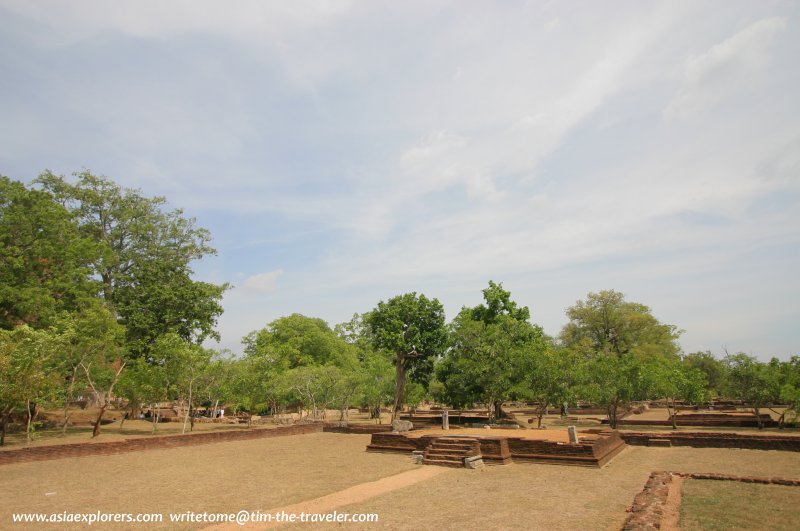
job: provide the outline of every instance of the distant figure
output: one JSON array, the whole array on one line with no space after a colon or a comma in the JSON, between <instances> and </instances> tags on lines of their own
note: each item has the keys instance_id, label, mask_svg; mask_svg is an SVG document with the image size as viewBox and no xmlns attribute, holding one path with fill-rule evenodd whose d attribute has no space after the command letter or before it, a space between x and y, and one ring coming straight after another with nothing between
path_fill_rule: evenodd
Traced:
<instances>
[{"instance_id":1,"label":"distant figure","mask_svg":"<svg viewBox=\"0 0 800 531\"><path fill-rule=\"evenodd\" d=\"M224 410L222 407L219 411L219 418L224 418Z\"/></svg>"}]
</instances>

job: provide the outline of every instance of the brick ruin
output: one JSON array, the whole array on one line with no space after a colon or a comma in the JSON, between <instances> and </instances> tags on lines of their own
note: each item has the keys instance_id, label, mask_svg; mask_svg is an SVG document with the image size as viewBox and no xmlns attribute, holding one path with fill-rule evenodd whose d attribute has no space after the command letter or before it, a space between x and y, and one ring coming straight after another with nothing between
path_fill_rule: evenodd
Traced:
<instances>
[{"instance_id":1,"label":"brick ruin","mask_svg":"<svg viewBox=\"0 0 800 531\"><path fill-rule=\"evenodd\" d=\"M662 519L664 515L664 509L674 477L679 476L685 479L700 480L735 481L748 483L781 485L786 486L800 486L800 480L777 477L752 477L710 473L685 473L665 471L657 471L651 473L642 491L635 497L622 531L640 531L658 529L662 528Z\"/></svg>"},{"instance_id":2,"label":"brick ruin","mask_svg":"<svg viewBox=\"0 0 800 531\"><path fill-rule=\"evenodd\" d=\"M772 433L750 434L719 432L620 432L622 438L628 445L647 446L685 446L701 448L734 448L767 450L800 451L800 436L780 435Z\"/></svg>"},{"instance_id":3,"label":"brick ruin","mask_svg":"<svg viewBox=\"0 0 800 531\"><path fill-rule=\"evenodd\" d=\"M483 462L489 465L503 465L515 462L536 462L595 467L602 467L617 454L625 448L625 443L616 430L597 430L587 436L585 432L579 443L568 443L523 437L490 435L484 436L465 436L478 441ZM424 452L443 435L425 435L417 437L402 433L374 433L371 442L367 447L367 451L378 452L393 452L410 454L416 451ZM449 434L447 438L464 437Z\"/></svg>"}]
</instances>

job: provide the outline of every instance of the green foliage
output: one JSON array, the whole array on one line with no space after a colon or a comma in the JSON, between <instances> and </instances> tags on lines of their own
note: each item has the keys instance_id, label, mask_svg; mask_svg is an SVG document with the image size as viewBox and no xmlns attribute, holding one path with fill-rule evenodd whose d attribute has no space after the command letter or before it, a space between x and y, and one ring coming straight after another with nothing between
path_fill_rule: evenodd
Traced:
<instances>
[{"instance_id":1,"label":"green foliage","mask_svg":"<svg viewBox=\"0 0 800 531\"><path fill-rule=\"evenodd\" d=\"M374 310L365 315L364 319L374 348L391 352L394 356L395 372L395 385L393 415L397 415L402 408L405 395L406 378L410 375L411 381L419 383L426 389L433 367L433 360L442 353L446 345L447 335L443 305L436 299L429 299L423 294L409 293L394 297L386 302L380 301Z\"/></svg>"},{"instance_id":2,"label":"green foliage","mask_svg":"<svg viewBox=\"0 0 800 531\"><path fill-rule=\"evenodd\" d=\"M276 319L260 330L252 332L244 338L245 352L248 356L258 356L270 360L276 370L283 371L305 366L324 365L333 365L344 368L353 368L357 363L358 349L353 345L347 343L332 330L323 319L307 317L300 314L294 314Z\"/></svg>"},{"instance_id":3,"label":"green foliage","mask_svg":"<svg viewBox=\"0 0 800 531\"><path fill-rule=\"evenodd\" d=\"M520 308L511 300L509 292L502 289L502 285L490 281L488 289L483 290L485 303L472 308L463 308L450 327L450 349L437 366L436 373L437 381L441 382L443 388L438 394L446 402L456 407L467 407L479 402L490 408L490 415L499 413L499 404L511 397L513 393L524 393L526 377L533 365L530 361L548 348L548 341L541 328L528 322L529 312L527 307Z\"/></svg>"},{"instance_id":4,"label":"green foliage","mask_svg":"<svg viewBox=\"0 0 800 531\"><path fill-rule=\"evenodd\" d=\"M727 390L727 396L740 399L752 405L757 416L761 407L780 400L781 384L779 368L777 364L767 364L759 361L754 357L741 353L727 355L723 360L728 369ZM763 427L759 416L759 428Z\"/></svg>"},{"instance_id":5,"label":"green foliage","mask_svg":"<svg viewBox=\"0 0 800 531\"><path fill-rule=\"evenodd\" d=\"M136 190L123 189L111 180L86 171L76 175L76 182L72 184L50 172L43 173L36 181L70 211L82 234L103 247L92 265L102 281L103 298L114 308L127 331L130 351L135 355L145 355L157 337L168 332L175 332L188 341L201 342L208 337L218 337L213 328L222 310L220 302L227 285L217 286L192 280L190 262L216 252L209 244L210 234L204 229L195 227L194 219L184 217L182 210L165 211L165 198L145 198Z\"/></svg>"},{"instance_id":6,"label":"green foliage","mask_svg":"<svg viewBox=\"0 0 800 531\"><path fill-rule=\"evenodd\" d=\"M707 390L714 396L720 396L724 395L727 376L727 366L723 361L718 359L709 351L703 352L696 352L688 354L683 357L684 364L702 372L706 381Z\"/></svg>"},{"instance_id":7,"label":"green foliage","mask_svg":"<svg viewBox=\"0 0 800 531\"><path fill-rule=\"evenodd\" d=\"M527 306L519 308L515 302L511 300L509 291L504 290L501 283L496 283L490 280L489 285L486 289L482 290L485 303L470 309L464 309L469 312L471 320L481 321L487 324L491 324L495 322L502 316L507 316L519 321L528 321L530 317L530 312Z\"/></svg>"},{"instance_id":8,"label":"green foliage","mask_svg":"<svg viewBox=\"0 0 800 531\"><path fill-rule=\"evenodd\" d=\"M517 388L520 395L539 404L539 425L549 406L573 403L577 397L578 386L587 379L584 372L586 365L574 352L567 349L559 349L544 345L537 348L525 348L522 364L522 373L524 377Z\"/></svg>"},{"instance_id":9,"label":"green foliage","mask_svg":"<svg viewBox=\"0 0 800 531\"><path fill-rule=\"evenodd\" d=\"M680 347L677 342L680 332L675 326L662 324L653 316L647 306L625 301L622 293L611 290L588 294L586 301L579 301L566 312L570 320L563 328L560 337L562 345L584 361L586 378L581 395L585 399L593 401L607 408L611 427L616 427L618 410L632 401L651 398L659 394L659 377L664 371L659 369L660 364L679 360Z\"/></svg>"},{"instance_id":10,"label":"green foliage","mask_svg":"<svg viewBox=\"0 0 800 531\"><path fill-rule=\"evenodd\" d=\"M567 315L570 320L564 327L560 335L561 342L567 347L578 348L587 356L610 353L620 356L630 353L641 355L677 355L680 350L677 340L681 333L675 326L662 324L652 315L649 308L645 305L625 301L623 294L611 290L588 294L586 301L577 301L575 305L567 309Z\"/></svg>"},{"instance_id":11,"label":"green foliage","mask_svg":"<svg viewBox=\"0 0 800 531\"><path fill-rule=\"evenodd\" d=\"M413 292L391 298L386 302L380 301L374 310L365 315L365 321L375 348L392 352L396 360L400 361L412 380L426 386L433 367L433 359L444 351L447 339L443 305L436 299L429 299L423 294L418 295Z\"/></svg>"},{"instance_id":12,"label":"green foliage","mask_svg":"<svg viewBox=\"0 0 800 531\"><path fill-rule=\"evenodd\" d=\"M48 192L28 189L21 183L0 176L0 328L10 329L19 324L27 324L40 329L53 324L60 312L76 310L97 293L99 284L91 279L92 264L99 255L100 246L89 238L82 236L67 210L55 201Z\"/></svg>"},{"instance_id":13,"label":"green foliage","mask_svg":"<svg viewBox=\"0 0 800 531\"><path fill-rule=\"evenodd\" d=\"M361 393L359 402L364 406L376 411L392 402L394 394L394 383L395 370L391 362L384 356L378 353L367 351L361 364L360 374L361 378Z\"/></svg>"},{"instance_id":14,"label":"green foliage","mask_svg":"<svg viewBox=\"0 0 800 531\"><path fill-rule=\"evenodd\" d=\"M57 395L60 385L58 366L59 361L57 356L63 342L62 336L52 329L44 330L36 330L26 325L22 325L12 330L0 330L0 421L2 428L0 435L0 446L4 442L5 428L9 416L14 412L23 411L29 412L39 404L51 403ZM31 423L29 417L27 434L31 438Z\"/></svg>"}]
</instances>

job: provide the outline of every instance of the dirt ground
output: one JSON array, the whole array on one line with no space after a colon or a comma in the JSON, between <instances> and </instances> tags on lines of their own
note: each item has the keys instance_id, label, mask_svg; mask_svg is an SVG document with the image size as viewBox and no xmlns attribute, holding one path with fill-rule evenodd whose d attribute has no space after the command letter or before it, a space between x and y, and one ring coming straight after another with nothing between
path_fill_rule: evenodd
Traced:
<instances>
[{"instance_id":1,"label":"dirt ground","mask_svg":"<svg viewBox=\"0 0 800 531\"><path fill-rule=\"evenodd\" d=\"M304 525L308 529L329 529L336 526L348 529L618 529L626 517L626 510L653 470L730 473L739 475L800 477L800 453L748 450L629 447L602 469L536 464L517 464L473 470L448 468L412 484L393 484L392 476L424 468L413 464L408 455L365 452L370 436L324 433L304 435L225 443L97 457L75 458L2 466L0 486L0 528L27 529L22 524L9 525L11 512L159 512L165 514L189 511L208 512L266 511L290 507L324 507L342 512L379 514L379 523ZM348 497L348 489L386 479L383 493ZM177 525L166 522L160 526L115 524L112 529L196 529L198 524ZM318 499L328 499L328 505L314 505ZM57 529L81 529L60 524Z\"/></svg>"},{"instance_id":2,"label":"dirt ground","mask_svg":"<svg viewBox=\"0 0 800 531\"><path fill-rule=\"evenodd\" d=\"M408 436L414 438L430 435L443 436L478 436L493 437L497 436L514 437L521 437L531 439L556 441L559 442L568 442L569 440L566 428L556 429L498 429L476 428L461 428L448 430L438 429L429 429L415 430L407 433Z\"/></svg>"}]
</instances>

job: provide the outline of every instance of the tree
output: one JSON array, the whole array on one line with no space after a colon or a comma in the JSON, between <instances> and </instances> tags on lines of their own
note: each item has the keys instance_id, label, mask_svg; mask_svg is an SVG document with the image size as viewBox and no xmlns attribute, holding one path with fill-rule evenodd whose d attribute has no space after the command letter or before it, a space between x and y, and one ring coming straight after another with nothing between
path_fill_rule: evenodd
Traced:
<instances>
[{"instance_id":1,"label":"tree","mask_svg":"<svg viewBox=\"0 0 800 531\"><path fill-rule=\"evenodd\" d=\"M22 183L0 176L0 328L11 329L20 324L27 324L35 328L46 328L55 322L61 312L76 310L98 293L99 284L91 279L92 264L99 254L100 248L96 243L82 235L66 209L55 201L51 194L44 191L27 189Z\"/></svg>"},{"instance_id":2,"label":"tree","mask_svg":"<svg viewBox=\"0 0 800 531\"><path fill-rule=\"evenodd\" d=\"M63 314L52 328L60 334L60 351L59 372L64 375L62 394L64 410L64 420L63 433L66 433L70 415L69 407L74 399L76 391L86 390L88 383L84 376L86 372L85 368L98 360L104 358L106 352L112 352L112 357L121 355L119 348L124 331L116 321L113 315L100 300L94 299L79 311Z\"/></svg>"},{"instance_id":3,"label":"tree","mask_svg":"<svg viewBox=\"0 0 800 531\"><path fill-rule=\"evenodd\" d=\"M754 357L741 353L727 355L723 360L728 368L728 395L734 398L740 399L749 404L757 417L759 429L763 429L763 422L760 415L760 410L766 405L778 401L780 396L780 377L774 366L759 361Z\"/></svg>"},{"instance_id":4,"label":"tree","mask_svg":"<svg viewBox=\"0 0 800 531\"><path fill-rule=\"evenodd\" d=\"M103 246L92 266L101 279L103 299L112 306L126 329L130 352L135 355L145 355L156 338L168 332L175 332L188 341L199 343L208 337L218 337L213 328L222 309L219 303L228 284L215 285L192 280L191 262L216 252L209 244L211 235L204 229L195 227L195 220L184 216L182 210L165 210L165 198L145 198L136 190L124 189L109 179L85 171L76 175L74 185L48 171L35 180L71 213L82 234Z\"/></svg>"},{"instance_id":5,"label":"tree","mask_svg":"<svg viewBox=\"0 0 800 531\"><path fill-rule=\"evenodd\" d=\"M305 316L300 314L293 314L274 320L261 330L251 332L243 340L246 354L265 357L273 362L277 370L287 370L305 366L324 365L332 365L352 368L357 362L357 350L355 346L347 343L332 330L324 320Z\"/></svg>"},{"instance_id":6,"label":"tree","mask_svg":"<svg viewBox=\"0 0 800 531\"><path fill-rule=\"evenodd\" d=\"M530 313L527 307L520 308L511 299L510 292L504 290L501 284L491 281L483 293L485 303L472 308L464 307L450 326L450 348L437 367L437 379L443 384L445 401L458 407L480 402L486 405L490 421L501 416L503 402L511 397L514 392L520 390L526 367L525 358L541 353L547 348L548 341L541 328L528 322Z\"/></svg>"},{"instance_id":7,"label":"tree","mask_svg":"<svg viewBox=\"0 0 800 531\"><path fill-rule=\"evenodd\" d=\"M4 444L8 421L15 411L24 411L26 415L26 434L30 442L33 419L39 402L49 402L53 400L59 387L57 354L59 350L61 338L54 330L35 330L26 325L21 325L12 330L0 330L0 447Z\"/></svg>"},{"instance_id":8,"label":"tree","mask_svg":"<svg viewBox=\"0 0 800 531\"><path fill-rule=\"evenodd\" d=\"M509 316L501 316L488 323L472 320L469 312L462 312L451 327L451 348L437 368L437 377L443 384L448 402L464 406L478 401L486 405L490 420L502 416L501 405L519 388L524 376L525 356L546 349L546 340L541 328L532 325L526 321L519 321Z\"/></svg>"},{"instance_id":9,"label":"tree","mask_svg":"<svg viewBox=\"0 0 800 531\"><path fill-rule=\"evenodd\" d=\"M100 433L103 416L112 403L114 395L114 389L126 364L124 344L124 327L113 321L105 321L97 331L102 335L97 338L92 338L98 348L90 348L81 360L79 366L85 378L86 383L99 402L100 408L93 429L92 437L97 437Z\"/></svg>"},{"instance_id":10,"label":"tree","mask_svg":"<svg viewBox=\"0 0 800 531\"><path fill-rule=\"evenodd\" d=\"M409 293L394 297L385 302L381 300L375 309L369 313L365 317L375 348L388 350L394 354L395 376L395 387L393 413L393 420L402 409L406 379L410 374L411 379L425 386L432 370L432 360L444 350L447 337L443 307L437 299L428 299L424 294Z\"/></svg>"},{"instance_id":11,"label":"tree","mask_svg":"<svg viewBox=\"0 0 800 531\"><path fill-rule=\"evenodd\" d=\"M781 380L780 399L788 406L781 415L779 423L781 429L784 428L787 415L788 412L791 419L796 423L797 419L800 414L800 356L792 356L788 362L781 364Z\"/></svg>"},{"instance_id":12,"label":"tree","mask_svg":"<svg viewBox=\"0 0 800 531\"><path fill-rule=\"evenodd\" d=\"M524 322L530 320L530 309L526 306L519 308L516 302L511 300L509 291L503 289L502 283L496 283L490 279L488 288L482 290L485 303L477 306L468 310L468 314L473 321L481 321L487 324L491 324L495 322L502 316L507 316L517 321Z\"/></svg>"},{"instance_id":13,"label":"tree","mask_svg":"<svg viewBox=\"0 0 800 531\"><path fill-rule=\"evenodd\" d=\"M708 397L707 383L703 371L685 363L685 359L681 360L669 357L663 357L655 360L650 369L654 382L654 391L658 397L666 399L667 407L673 429L677 429L677 411L676 400L679 398L695 404L705 401Z\"/></svg>"},{"instance_id":14,"label":"tree","mask_svg":"<svg viewBox=\"0 0 800 531\"><path fill-rule=\"evenodd\" d=\"M392 402L394 395L395 372L392 362L379 353L367 351L361 364L361 405L369 409L370 417L376 419L379 424L381 421L381 408Z\"/></svg>"},{"instance_id":15,"label":"tree","mask_svg":"<svg viewBox=\"0 0 800 531\"><path fill-rule=\"evenodd\" d=\"M709 351L703 352L696 352L688 354L683 357L683 363L688 366L698 370L702 372L707 383L707 389L715 396L721 396L724 392L727 377L726 373L727 367L722 361L718 359Z\"/></svg>"},{"instance_id":16,"label":"tree","mask_svg":"<svg viewBox=\"0 0 800 531\"><path fill-rule=\"evenodd\" d=\"M643 355L651 354L676 355L680 350L677 340L681 333L675 326L662 324L652 315L650 310L646 305L624 301L624 294L611 290L595 293L589 293L586 301L578 301L566 311L569 321L564 327L560 335L561 342L568 347L580 344L591 353L611 353L620 357L628 352Z\"/></svg>"},{"instance_id":17,"label":"tree","mask_svg":"<svg viewBox=\"0 0 800 531\"><path fill-rule=\"evenodd\" d=\"M612 290L588 294L586 301L579 301L566 312L570 320L564 327L560 335L561 344L587 363L585 389L591 399L606 407L611 427L616 429L619 410L634 400L644 399L654 392L655 381L648 367L660 360L678 358L680 350L677 340L681 332L674 326L660 323L645 305L625 301L623 294Z\"/></svg>"},{"instance_id":18,"label":"tree","mask_svg":"<svg viewBox=\"0 0 800 531\"><path fill-rule=\"evenodd\" d=\"M569 350L550 347L526 349L523 359L523 372L524 378L519 387L520 394L532 401L537 402L537 427L541 428L543 418L549 406L568 404L575 400L577 387L586 377L580 372L583 366L578 358Z\"/></svg>"}]
</instances>

